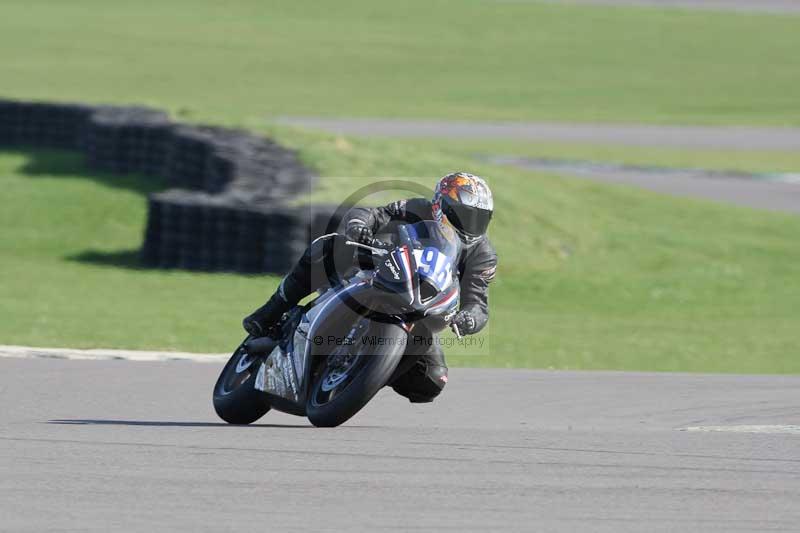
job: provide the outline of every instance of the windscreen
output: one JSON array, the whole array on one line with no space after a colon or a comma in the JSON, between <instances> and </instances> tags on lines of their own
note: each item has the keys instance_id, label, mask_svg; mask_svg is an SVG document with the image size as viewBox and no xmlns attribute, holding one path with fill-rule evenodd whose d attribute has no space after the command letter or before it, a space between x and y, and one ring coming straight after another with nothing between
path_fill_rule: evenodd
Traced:
<instances>
[{"instance_id":1,"label":"windscreen","mask_svg":"<svg viewBox=\"0 0 800 533\"><path fill-rule=\"evenodd\" d=\"M460 241L455 232L449 227L433 221L422 221L403 226L413 246L417 267L417 271L421 278L426 280L441 292L451 284L457 263L460 246Z\"/></svg>"}]
</instances>

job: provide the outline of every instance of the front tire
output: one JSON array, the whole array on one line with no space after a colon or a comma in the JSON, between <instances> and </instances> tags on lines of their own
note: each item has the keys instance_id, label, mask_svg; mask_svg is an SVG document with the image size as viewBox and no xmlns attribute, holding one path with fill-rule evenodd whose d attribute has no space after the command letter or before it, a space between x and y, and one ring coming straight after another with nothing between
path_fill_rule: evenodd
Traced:
<instances>
[{"instance_id":1,"label":"front tire","mask_svg":"<svg viewBox=\"0 0 800 533\"><path fill-rule=\"evenodd\" d=\"M335 427L345 422L362 409L389 380L402 357L405 348L406 332L399 325L373 322L369 326L368 334L361 337L358 344L353 347L353 362L351 367L343 371L331 368L326 360L311 386L306 406L306 415L313 425L319 427ZM365 338L385 340L383 344L375 345L365 342Z\"/></svg>"},{"instance_id":2,"label":"front tire","mask_svg":"<svg viewBox=\"0 0 800 533\"><path fill-rule=\"evenodd\" d=\"M215 385L213 393L213 405L218 416L228 423L242 425L253 423L269 411L270 407L266 394L254 388L259 367L262 365L263 357L248 354L243 343L236 350L223 369Z\"/></svg>"}]
</instances>

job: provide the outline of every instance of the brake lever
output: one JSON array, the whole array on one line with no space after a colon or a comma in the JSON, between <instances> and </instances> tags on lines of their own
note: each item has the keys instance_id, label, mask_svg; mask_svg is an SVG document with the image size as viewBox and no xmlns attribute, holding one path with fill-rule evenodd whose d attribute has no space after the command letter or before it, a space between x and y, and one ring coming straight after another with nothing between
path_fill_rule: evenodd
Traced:
<instances>
[{"instance_id":1,"label":"brake lever","mask_svg":"<svg viewBox=\"0 0 800 533\"><path fill-rule=\"evenodd\" d=\"M372 253L382 257L390 253L389 251L381 248L374 247L353 241L345 241L345 244L354 246L368 250Z\"/></svg>"},{"instance_id":2,"label":"brake lever","mask_svg":"<svg viewBox=\"0 0 800 533\"><path fill-rule=\"evenodd\" d=\"M462 339L464 337L463 336L460 331L457 324L455 322L451 322L450 325L452 330L458 339Z\"/></svg>"}]
</instances>

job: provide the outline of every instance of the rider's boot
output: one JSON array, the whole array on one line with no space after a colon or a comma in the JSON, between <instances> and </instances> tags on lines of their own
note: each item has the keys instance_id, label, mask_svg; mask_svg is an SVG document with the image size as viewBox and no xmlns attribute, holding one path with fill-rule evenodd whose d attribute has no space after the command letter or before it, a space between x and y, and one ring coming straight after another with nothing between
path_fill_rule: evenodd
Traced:
<instances>
[{"instance_id":1,"label":"rider's boot","mask_svg":"<svg viewBox=\"0 0 800 533\"><path fill-rule=\"evenodd\" d=\"M254 337L261 337L268 336L277 339L281 335L278 327L284 314L296 305L305 295L292 276L287 276L281 283L278 289L265 304L243 319L243 328Z\"/></svg>"},{"instance_id":2,"label":"rider's boot","mask_svg":"<svg viewBox=\"0 0 800 533\"><path fill-rule=\"evenodd\" d=\"M243 320L243 326L246 331L255 337L269 336L277 339L281 335L277 328L284 313L290 310L322 283L320 279L322 274L312 275L313 268L322 269L327 247L333 248L334 237L329 235L315 239L288 274L283 279L278 289L266 303ZM342 260L342 264L352 262L352 250L347 247L342 248L350 251L351 257L346 261Z\"/></svg>"}]
</instances>

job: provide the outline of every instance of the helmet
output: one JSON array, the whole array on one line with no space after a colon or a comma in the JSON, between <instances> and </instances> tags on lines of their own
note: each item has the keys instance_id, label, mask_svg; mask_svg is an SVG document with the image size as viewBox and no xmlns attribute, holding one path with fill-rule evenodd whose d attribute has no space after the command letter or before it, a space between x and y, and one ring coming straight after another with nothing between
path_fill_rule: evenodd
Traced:
<instances>
[{"instance_id":1,"label":"helmet","mask_svg":"<svg viewBox=\"0 0 800 533\"><path fill-rule=\"evenodd\" d=\"M451 224L466 245L474 244L485 234L493 213L493 199L492 194L486 182L480 177L464 172L457 172L444 176L437 184L432 202L434 219Z\"/></svg>"}]
</instances>

